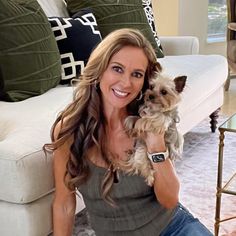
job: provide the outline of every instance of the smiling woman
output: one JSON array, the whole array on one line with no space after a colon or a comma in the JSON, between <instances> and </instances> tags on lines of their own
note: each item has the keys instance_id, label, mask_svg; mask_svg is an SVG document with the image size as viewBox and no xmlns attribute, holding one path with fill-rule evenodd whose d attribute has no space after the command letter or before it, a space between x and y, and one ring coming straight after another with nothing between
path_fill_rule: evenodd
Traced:
<instances>
[{"instance_id":1,"label":"smiling woman","mask_svg":"<svg viewBox=\"0 0 236 236\"><path fill-rule=\"evenodd\" d=\"M81 76L76 88L73 102L59 115L52 128L52 143L45 145L46 149L54 152L55 197L53 205L53 216L54 236L65 235L71 235L73 226L75 207L75 190L78 189L82 195L89 214L91 224L97 236L124 236L147 235L154 236L158 235L165 236L170 235L170 229L177 236L190 235L194 236L211 235L211 233L178 202L179 188L179 182L172 162L168 156L159 163L150 162L155 172L153 185L149 186L140 174L128 175L121 163L128 160L130 152L134 150L136 140L126 132L124 121L130 115L138 116L138 110L144 99L139 99L139 93L148 90L151 79L162 70L157 60L154 50L149 42L140 31L126 28L114 31L105 37L93 51ZM164 140L165 132L152 132L148 130L143 134L148 153L164 152L167 148Z\"/></svg>"}]
</instances>

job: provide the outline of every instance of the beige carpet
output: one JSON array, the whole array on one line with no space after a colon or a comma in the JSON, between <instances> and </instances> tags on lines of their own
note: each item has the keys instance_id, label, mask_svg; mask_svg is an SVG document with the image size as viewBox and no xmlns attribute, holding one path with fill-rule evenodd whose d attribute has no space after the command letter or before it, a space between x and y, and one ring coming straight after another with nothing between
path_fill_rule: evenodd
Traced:
<instances>
[{"instance_id":1,"label":"beige carpet","mask_svg":"<svg viewBox=\"0 0 236 236\"><path fill-rule=\"evenodd\" d=\"M183 158L182 160L176 163L176 167L181 183L181 195L180 193L181 202L197 217L205 224L210 231L214 232L215 204L216 197L215 196L216 191L217 175L218 152L219 136L218 129L215 133L211 133L208 128L209 124L209 120L207 119L202 122L190 132L185 135L185 140ZM236 133L225 133L224 162L224 170L223 178L225 182L232 174L236 172ZM223 194L221 214L222 217L236 216L236 196ZM236 236L236 219L222 223L220 229L220 235L229 236ZM219 118L219 126L223 121L227 118Z\"/></svg>"},{"instance_id":2,"label":"beige carpet","mask_svg":"<svg viewBox=\"0 0 236 236\"><path fill-rule=\"evenodd\" d=\"M180 200L189 210L205 224L210 231L214 232L215 200L217 173L218 149L219 137L218 130L215 134L210 132L209 124L209 120L207 119L202 122L190 132L185 135L184 151L182 160L176 162L176 167L181 183ZM236 171L236 134L228 133L225 138L225 150L224 159L225 157L224 167L225 173L223 177L227 179L232 173ZM77 215L73 236L95 236L94 232L88 227L86 217L86 210ZM222 202L222 216L229 216L236 215L236 196L224 195ZM236 220L232 220L221 224L220 231L220 236L236 236ZM219 118L219 125L226 119L224 118Z\"/></svg>"}]
</instances>

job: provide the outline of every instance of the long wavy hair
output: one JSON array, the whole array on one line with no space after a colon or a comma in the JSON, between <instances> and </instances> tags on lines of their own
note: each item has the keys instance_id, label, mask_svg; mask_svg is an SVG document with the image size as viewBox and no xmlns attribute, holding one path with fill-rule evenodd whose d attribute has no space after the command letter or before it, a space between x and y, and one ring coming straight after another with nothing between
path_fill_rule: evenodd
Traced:
<instances>
[{"instance_id":1,"label":"long wavy hair","mask_svg":"<svg viewBox=\"0 0 236 236\"><path fill-rule=\"evenodd\" d=\"M134 29L123 28L112 32L102 40L98 46L94 49L82 74L79 78L74 91L73 101L59 114L52 127L51 134L51 138L52 142L43 146L46 151L54 151L72 137L73 141L70 150L70 154L65 175L66 184L69 189L73 190L86 182L90 175L90 169L86 153L90 148L95 146L98 151L109 167L110 160L108 151L106 147L106 133L105 129L106 121L103 112L103 106L101 99L99 86L99 80L106 69L112 56L125 46L131 46L141 48L144 52L148 60L148 66L145 75L142 91L144 93L149 86L149 78L153 77L155 73L160 72L161 66L157 61L155 53L149 41L144 37L142 33ZM101 194L104 199L112 204L113 200L111 199L110 194L114 177L111 170L104 176L104 180L101 184ZM142 101L134 100L127 108L129 115L137 115L139 106ZM55 139L55 127L60 123L60 131Z\"/></svg>"}]
</instances>

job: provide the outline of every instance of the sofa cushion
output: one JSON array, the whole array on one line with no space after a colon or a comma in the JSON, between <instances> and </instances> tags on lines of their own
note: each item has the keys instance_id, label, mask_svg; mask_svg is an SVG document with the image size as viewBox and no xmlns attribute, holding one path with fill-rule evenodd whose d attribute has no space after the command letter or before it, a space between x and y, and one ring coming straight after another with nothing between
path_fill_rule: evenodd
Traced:
<instances>
[{"instance_id":1,"label":"sofa cushion","mask_svg":"<svg viewBox=\"0 0 236 236\"><path fill-rule=\"evenodd\" d=\"M136 28L140 30L147 38L150 41L156 52L157 57L162 57L164 56L161 49L158 46L156 42L150 26L149 24L142 5L142 0L132 0L134 1L127 0L123 0L119 1L115 0L106 1L102 0L91 1L83 0L78 1L76 0L67 0L67 7L71 16L77 12L82 9L86 8L90 8L94 14L96 18L100 32L103 38L104 37L111 32L116 29L123 28Z\"/></svg>"},{"instance_id":2,"label":"sofa cushion","mask_svg":"<svg viewBox=\"0 0 236 236\"><path fill-rule=\"evenodd\" d=\"M50 142L50 130L52 125L55 120L58 113L71 101L74 88L60 85L52 89L41 95L33 97L17 103L0 102L0 187L0 200L17 203L26 203L31 202L53 191L54 189L54 185L52 167L52 160L51 155L45 156L42 148L45 143Z\"/></svg>"},{"instance_id":3,"label":"sofa cushion","mask_svg":"<svg viewBox=\"0 0 236 236\"><path fill-rule=\"evenodd\" d=\"M0 235L3 236L48 236L52 231L52 213L51 208L53 200L53 193L34 201L30 204L14 204L2 201L0 201Z\"/></svg>"},{"instance_id":4,"label":"sofa cushion","mask_svg":"<svg viewBox=\"0 0 236 236\"><path fill-rule=\"evenodd\" d=\"M16 0L2 0L0 3L1 14L0 15L1 26L0 35L0 81L1 86L0 95L0 100L15 101L19 101L45 92L51 88L56 86L60 79L60 58L58 49L49 23L45 14L36 0L30 1Z\"/></svg>"},{"instance_id":5,"label":"sofa cushion","mask_svg":"<svg viewBox=\"0 0 236 236\"><path fill-rule=\"evenodd\" d=\"M69 83L71 79L72 79L79 75L84 68L92 51L97 44L101 41L101 36L97 26L96 20L93 14L89 11L81 11L76 14L73 18L57 17L50 17L49 20L50 23L55 36L60 53L61 58L62 70L61 84Z\"/></svg>"}]
</instances>

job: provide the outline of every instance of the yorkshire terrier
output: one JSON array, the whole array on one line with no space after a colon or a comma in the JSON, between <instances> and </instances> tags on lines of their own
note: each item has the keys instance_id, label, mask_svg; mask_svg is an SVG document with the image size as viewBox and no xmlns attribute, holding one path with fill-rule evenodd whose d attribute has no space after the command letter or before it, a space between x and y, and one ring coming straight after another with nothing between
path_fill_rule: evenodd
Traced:
<instances>
[{"instance_id":1,"label":"yorkshire terrier","mask_svg":"<svg viewBox=\"0 0 236 236\"><path fill-rule=\"evenodd\" d=\"M181 157L183 143L183 139L177 129L176 125L179 121L177 106L181 99L181 94L185 86L187 76L180 76L173 79L162 75L160 72L150 81L150 88L144 93L144 102L139 109L139 116L128 116L125 121L125 127L128 134L136 139L134 150L131 150L128 161L125 162L124 169L127 173L139 174L144 177L148 185L152 186L154 181L154 169L153 169L150 161L147 156L147 148L144 139L141 137L147 132L161 133L165 132L165 140L166 146L169 152L169 159L174 160Z\"/></svg>"}]
</instances>

